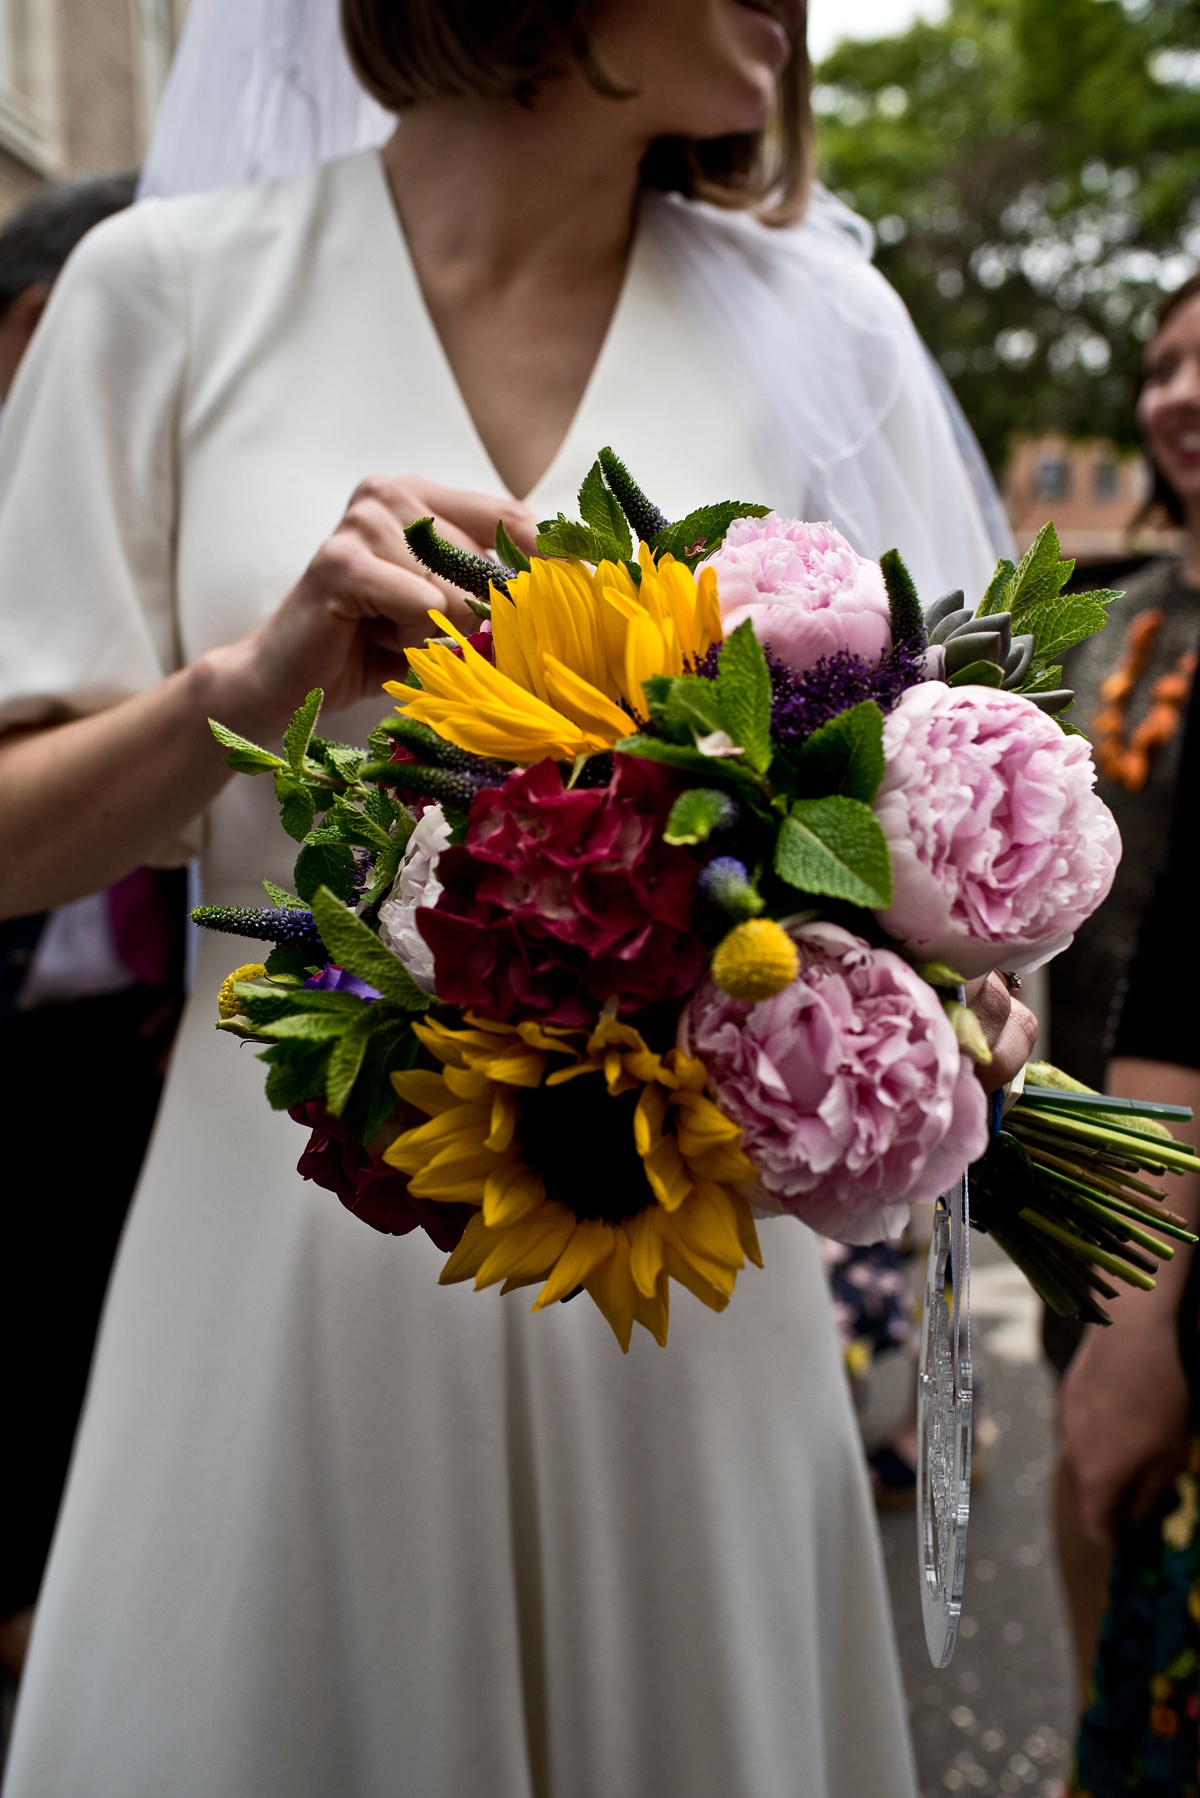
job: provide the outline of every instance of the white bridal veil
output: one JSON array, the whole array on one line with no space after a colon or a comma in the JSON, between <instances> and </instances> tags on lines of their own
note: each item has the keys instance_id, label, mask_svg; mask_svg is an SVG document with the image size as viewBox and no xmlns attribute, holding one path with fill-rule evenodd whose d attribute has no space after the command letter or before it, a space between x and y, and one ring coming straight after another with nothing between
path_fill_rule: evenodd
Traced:
<instances>
[{"instance_id":1,"label":"white bridal veil","mask_svg":"<svg viewBox=\"0 0 1200 1798\"><path fill-rule=\"evenodd\" d=\"M927 583L958 584L978 560L978 530L965 507L948 504L965 466L996 555L1010 553L1012 541L994 486L966 420L895 295L870 267L871 228L819 187L801 227L768 232L747 217L657 196L648 199L681 299L745 397L762 461L786 510L808 518L830 517L862 552L873 556L900 541L923 589ZM340 36L337 0L193 0L165 91L142 176L141 194L165 196L303 174L318 163L382 144L395 127L395 119L365 94L352 70ZM923 470L923 490L913 484L917 466ZM947 466L962 459L955 479Z\"/></svg>"}]
</instances>

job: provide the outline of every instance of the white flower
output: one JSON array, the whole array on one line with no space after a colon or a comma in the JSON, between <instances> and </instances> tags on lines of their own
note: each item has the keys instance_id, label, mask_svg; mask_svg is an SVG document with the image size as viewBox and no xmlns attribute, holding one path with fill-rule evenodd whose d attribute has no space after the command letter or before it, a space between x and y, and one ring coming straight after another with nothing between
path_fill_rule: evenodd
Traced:
<instances>
[{"instance_id":1,"label":"white flower","mask_svg":"<svg viewBox=\"0 0 1200 1798\"><path fill-rule=\"evenodd\" d=\"M427 806L410 837L392 889L379 911L379 935L384 945L396 955L419 986L432 995L435 991L433 954L417 928L416 912L419 907L433 907L443 889L435 871L442 851L449 843L451 828L438 804Z\"/></svg>"}]
</instances>

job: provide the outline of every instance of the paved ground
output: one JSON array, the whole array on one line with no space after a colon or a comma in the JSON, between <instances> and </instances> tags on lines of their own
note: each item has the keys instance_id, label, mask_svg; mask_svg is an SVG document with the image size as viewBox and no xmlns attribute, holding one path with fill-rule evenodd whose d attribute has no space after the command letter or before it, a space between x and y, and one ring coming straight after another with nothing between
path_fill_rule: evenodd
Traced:
<instances>
[{"instance_id":1,"label":"paved ground","mask_svg":"<svg viewBox=\"0 0 1200 1798\"><path fill-rule=\"evenodd\" d=\"M958 1645L949 1668L938 1672L929 1664L921 1623L913 1513L884 1515L881 1522L923 1797L944 1798L945 1792L1026 1793L1039 1798L1062 1798L1073 1727L1073 1680L1063 1606L1055 1569L1049 1510L1054 1402L1054 1377L1042 1359L1037 1329L1040 1310L1024 1280L978 1233L972 1238L975 1385L998 1429L987 1477L973 1492L963 1616Z\"/></svg>"}]
</instances>

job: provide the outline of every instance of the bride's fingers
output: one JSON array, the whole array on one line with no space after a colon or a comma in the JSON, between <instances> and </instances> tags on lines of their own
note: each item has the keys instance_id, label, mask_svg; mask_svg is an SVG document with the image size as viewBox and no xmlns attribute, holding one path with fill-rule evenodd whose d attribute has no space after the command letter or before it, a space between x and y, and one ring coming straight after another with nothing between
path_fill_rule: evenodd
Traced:
<instances>
[{"instance_id":1,"label":"bride's fingers","mask_svg":"<svg viewBox=\"0 0 1200 1798\"><path fill-rule=\"evenodd\" d=\"M473 630L478 620L454 589L375 553L356 529L340 528L318 551L303 581L313 595L346 620L375 616L388 621L398 634L395 640L408 648L441 631L428 615L432 611L442 611L459 629Z\"/></svg>"}]
</instances>

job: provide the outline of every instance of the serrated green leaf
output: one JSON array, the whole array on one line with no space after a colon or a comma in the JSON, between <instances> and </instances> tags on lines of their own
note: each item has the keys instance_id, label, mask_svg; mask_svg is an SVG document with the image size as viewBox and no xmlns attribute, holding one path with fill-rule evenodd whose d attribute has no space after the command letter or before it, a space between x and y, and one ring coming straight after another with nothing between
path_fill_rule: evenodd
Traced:
<instances>
[{"instance_id":1,"label":"serrated green leaf","mask_svg":"<svg viewBox=\"0 0 1200 1798\"><path fill-rule=\"evenodd\" d=\"M318 950L311 946L288 944L275 945L264 964L270 976L277 977L287 975L305 978L311 969L325 959Z\"/></svg>"},{"instance_id":2,"label":"serrated green leaf","mask_svg":"<svg viewBox=\"0 0 1200 1798\"><path fill-rule=\"evenodd\" d=\"M405 842L415 826L415 820L407 809L389 794L376 787L370 787L367 792L363 805L363 810L389 837L396 826Z\"/></svg>"},{"instance_id":3,"label":"serrated green leaf","mask_svg":"<svg viewBox=\"0 0 1200 1798\"><path fill-rule=\"evenodd\" d=\"M304 902L295 895L280 887L265 878L262 883L266 894L276 908L286 910L304 910L308 909Z\"/></svg>"},{"instance_id":4,"label":"serrated green leaf","mask_svg":"<svg viewBox=\"0 0 1200 1798\"><path fill-rule=\"evenodd\" d=\"M1062 654L1103 628L1107 621L1107 594L1090 593L1086 594L1063 594L1046 602L1037 608L1035 618L1023 613L1024 629L1032 627L1035 640L1034 668L1044 665L1051 658Z\"/></svg>"},{"instance_id":5,"label":"serrated green leaf","mask_svg":"<svg viewBox=\"0 0 1200 1798\"><path fill-rule=\"evenodd\" d=\"M750 620L745 620L725 641L718 657L718 674L715 682L722 725L735 742L745 748L747 764L758 774L767 773L773 754L771 735L771 679L764 652L755 635Z\"/></svg>"},{"instance_id":6,"label":"serrated green leaf","mask_svg":"<svg viewBox=\"0 0 1200 1798\"><path fill-rule=\"evenodd\" d=\"M625 515L616 497L607 487L600 462L597 460L587 474L579 491L578 500L581 516L602 537L610 537L618 547L620 559L632 558L634 546Z\"/></svg>"},{"instance_id":7,"label":"serrated green leaf","mask_svg":"<svg viewBox=\"0 0 1200 1798\"><path fill-rule=\"evenodd\" d=\"M343 1124L358 1141L367 1144L397 1107L397 1096L390 1080L390 1071L410 1068L415 1065L420 1047L407 1019L375 1031L369 1039L362 1067L342 1114Z\"/></svg>"},{"instance_id":8,"label":"serrated green leaf","mask_svg":"<svg viewBox=\"0 0 1200 1798\"><path fill-rule=\"evenodd\" d=\"M287 995L289 1004L296 1009L348 1014L360 1014L368 1004L358 995L344 990L300 987L292 989ZM379 1002L372 1002L369 1008L373 1014Z\"/></svg>"},{"instance_id":9,"label":"serrated green leaf","mask_svg":"<svg viewBox=\"0 0 1200 1798\"><path fill-rule=\"evenodd\" d=\"M615 752L630 754L680 768L703 777L708 781L727 779L742 787L753 785L753 776L739 765L743 758L707 757L695 748L642 736L631 736L616 743L613 747Z\"/></svg>"},{"instance_id":10,"label":"serrated green leaf","mask_svg":"<svg viewBox=\"0 0 1200 1798\"><path fill-rule=\"evenodd\" d=\"M234 771L250 775L284 768L286 764L277 756L235 733L215 720L210 718L208 722L211 733L219 745L231 752L223 758Z\"/></svg>"},{"instance_id":11,"label":"serrated green leaf","mask_svg":"<svg viewBox=\"0 0 1200 1798\"><path fill-rule=\"evenodd\" d=\"M1008 594L1017 573L1016 565L1008 558L1001 558L997 563L996 568L985 594L976 611L976 618L1008 610Z\"/></svg>"},{"instance_id":12,"label":"serrated green leaf","mask_svg":"<svg viewBox=\"0 0 1200 1798\"><path fill-rule=\"evenodd\" d=\"M331 1045L327 1043L315 1044L293 1040L280 1043L260 1053L256 1058L268 1065L266 1096L272 1109L285 1110L321 1095L324 1089L325 1071Z\"/></svg>"},{"instance_id":13,"label":"serrated green leaf","mask_svg":"<svg viewBox=\"0 0 1200 1798\"><path fill-rule=\"evenodd\" d=\"M621 547L610 534L598 532L588 525L569 520L560 514L556 520L544 522L539 528L536 542L539 553L546 556L576 558L595 564L605 560L616 561L621 559Z\"/></svg>"},{"instance_id":14,"label":"serrated green leaf","mask_svg":"<svg viewBox=\"0 0 1200 1798\"><path fill-rule=\"evenodd\" d=\"M344 1034L353 1021L349 1014L308 1011L293 1012L255 1027L261 1036L276 1040L330 1041Z\"/></svg>"},{"instance_id":15,"label":"serrated green leaf","mask_svg":"<svg viewBox=\"0 0 1200 1798\"><path fill-rule=\"evenodd\" d=\"M673 804L664 832L664 841L673 845L690 845L707 841L714 830L726 827L733 822L737 809L726 791L710 788L692 788L680 794Z\"/></svg>"},{"instance_id":16,"label":"serrated green leaf","mask_svg":"<svg viewBox=\"0 0 1200 1798\"><path fill-rule=\"evenodd\" d=\"M337 796L325 821L325 829L335 828L341 831L344 840L370 849L387 850L391 845L391 840L387 832L368 815L342 796Z\"/></svg>"},{"instance_id":17,"label":"serrated green leaf","mask_svg":"<svg viewBox=\"0 0 1200 1798\"><path fill-rule=\"evenodd\" d=\"M349 1098L362 1066L371 1033L371 1022L369 1016L361 1019L334 1045L326 1070L326 1107L332 1115L340 1117Z\"/></svg>"},{"instance_id":18,"label":"serrated green leaf","mask_svg":"<svg viewBox=\"0 0 1200 1798\"><path fill-rule=\"evenodd\" d=\"M886 908L892 901L892 873L888 844L874 812L861 801L841 795L797 801L778 831L774 865L779 877L805 893L839 899L872 910Z\"/></svg>"},{"instance_id":19,"label":"serrated green leaf","mask_svg":"<svg viewBox=\"0 0 1200 1798\"><path fill-rule=\"evenodd\" d=\"M385 997L410 1013L427 1010L431 1002L430 996L422 991L395 956L386 948L377 936L327 889L322 887L313 895L313 912L323 941L337 965L366 981Z\"/></svg>"},{"instance_id":20,"label":"serrated green leaf","mask_svg":"<svg viewBox=\"0 0 1200 1798\"><path fill-rule=\"evenodd\" d=\"M711 554L720 546L731 523L740 517L757 517L766 515L771 508L753 503L728 501L700 507L682 519L667 526L656 538L653 547L656 557L668 553L694 570L700 560Z\"/></svg>"},{"instance_id":21,"label":"serrated green leaf","mask_svg":"<svg viewBox=\"0 0 1200 1798\"><path fill-rule=\"evenodd\" d=\"M318 888L326 887L340 899L349 900L354 893L355 861L350 845L341 842L306 844L298 856L294 871L296 889L305 904L311 907ZM332 945L326 944L332 954Z\"/></svg>"},{"instance_id":22,"label":"serrated green leaf","mask_svg":"<svg viewBox=\"0 0 1200 1798\"><path fill-rule=\"evenodd\" d=\"M366 752L359 747L326 740L322 747L322 758L328 770L347 785L353 785L357 780L361 769L366 765L368 758Z\"/></svg>"},{"instance_id":23,"label":"serrated green leaf","mask_svg":"<svg viewBox=\"0 0 1200 1798\"><path fill-rule=\"evenodd\" d=\"M324 696L321 688L314 688L308 694L289 722L284 734L284 750L289 763L297 772L304 768L304 760Z\"/></svg>"},{"instance_id":24,"label":"serrated green leaf","mask_svg":"<svg viewBox=\"0 0 1200 1798\"><path fill-rule=\"evenodd\" d=\"M1017 634L1031 628L1028 616L1033 609L1056 597L1074 570L1074 561L1061 559L1059 540L1053 522L1048 522L1038 533L1019 565L1007 595L1007 608L1013 613L1013 628Z\"/></svg>"},{"instance_id":25,"label":"serrated green leaf","mask_svg":"<svg viewBox=\"0 0 1200 1798\"><path fill-rule=\"evenodd\" d=\"M276 771L274 779L276 797L280 804L280 821L285 831L296 840L302 842L312 829L315 813L315 805L307 783L290 769L285 768Z\"/></svg>"},{"instance_id":26,"label":"serrated green leaf","mask_svg":"<svg viewBox=\"0 0 1200 1798\"><path fill-rule=\"evenodd\" d=\"M975 685L998 688L1003 684L1004 672L996 663L981 659L970 663L949 677L948 684L954 688Z\"/></svg>"},{"instance_id":27,"label":"serrated green leaf","mask_svg":"<svg viewBox=\"0 0 1200 1798\"><path fill-rule=\"evenodd\" d=\"M883 715L875 701L865 701L850 708L816 730L803 744L797 763L797 791L801 797L818 797L839 792L869 804L874 798L884 774Z\"/></svg>"},{"instance_id":28,"label":"serrated green leaf","mask_svg":"<svg viewBox=\"0 0 1200 1798\"><path fill-rule=\"evenodd\" d=\"M1028 675L1015 690L1025 696L1041 692L1050 692L1059 690L1063 684L1063 668L1056 664L1042 668L1036 673Z\"/></svg>"},{"instance_id":29,"label":"serrated green leaf","mask_svg":"<svg viewBox=\"0 0 1200 1798\"><path fill-rule=\"evenodd\" d=\"M716 684L696 676L667 677L655 675L642 684L651 716L671 741L691 745L696 734L705 735L724 726Z\"/></svg>"},{"instance_id":30,"label":"serrated green leaf","mask_svg":"<svg viewBox=\"0 0 1200 1798\"><path fill-rule=\"evenodd\" d=\"M505 527L503 519L498 519L495 537L495 549L501 564L508 568L514 568L520 572L529 572L531 568L530 560L514 541Z\"/></svg>"},{"instance_id":31,"label":"serrated green leaf","mask_svg":"<svg viewBox=\"0 0 1200 1798\"><path fill-rule=\"evenodd\" d=\"M388 721L384 720L374 727L368 737L368 758L373 761L384 761L391 755L392 741L387 726Z\"/></svg>"}]
</instances>

